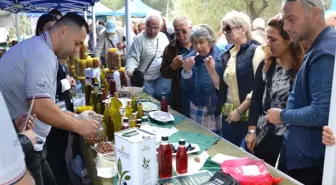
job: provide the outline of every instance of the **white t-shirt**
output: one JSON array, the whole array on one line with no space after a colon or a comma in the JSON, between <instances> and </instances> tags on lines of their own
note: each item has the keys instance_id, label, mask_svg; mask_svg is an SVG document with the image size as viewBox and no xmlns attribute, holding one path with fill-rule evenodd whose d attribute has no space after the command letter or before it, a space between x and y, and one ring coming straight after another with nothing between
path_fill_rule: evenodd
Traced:
<instances>
[{"instance_id":1,"label":"white t-shirt","mask_svg":"<svg viewBox=\"0 0 336 185\"><path fill-rule=\"evenodd\" d=\"M24 158L25 157L22 149L21 144L17 136L17 134L13 126L13 123L11 119L7 108L6 103L1 92L0 93L0 185L6 185L13 184L20 180L24 176L26 172L26 168Z\"/></svg>"}]
</instances>

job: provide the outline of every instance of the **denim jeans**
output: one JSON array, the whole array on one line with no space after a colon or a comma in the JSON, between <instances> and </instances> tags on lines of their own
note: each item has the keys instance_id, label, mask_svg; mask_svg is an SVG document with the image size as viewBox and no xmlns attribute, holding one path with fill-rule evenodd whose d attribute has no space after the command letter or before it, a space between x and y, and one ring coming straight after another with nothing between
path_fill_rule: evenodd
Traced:
<instances>
[{"instance_id":1,"label":"denim jeans","mask_svg":"<svg viewBox=\"0 0 336 185\"><path fill-rule=\"evenodd\" d=\"M44 147L43 151L35 152L37 151L29 153L30 154L26 156L26 163L27 167L31 173L35 181L36 185L57 185L57 183L54 176L46 159L47 151L46 152L46 147Z\"/></svg>"},{"instance_id":2,"label":"denim jeans","mask_svg":"<svg viewBox=\"0 0 336 185\"><path fill-rule=\"evenodd\" d=\"M145 80L144 85L144 92L148 93L150 95L158 100L161 100L161 96L163 92L164 93L166 94L166 98L169 104L170 104L170 96L171 92L170 87L171 89L171 83L170 79L166 79L161 76L159 78L151 80Z\"/></svg>"},{"instance_id":3,"label":"denim jeans","mask_svg":"<svg viewBox=\"0 0 336 185\"><path fill-rule=\"evenodd\" d=\"M159 78L152 80L145 80L144 85L144 92L145 92L155 98L157 97L155 97L156 95L156 90L155 92L156 85L158 81Z\"/></svg>"}]
</instances>

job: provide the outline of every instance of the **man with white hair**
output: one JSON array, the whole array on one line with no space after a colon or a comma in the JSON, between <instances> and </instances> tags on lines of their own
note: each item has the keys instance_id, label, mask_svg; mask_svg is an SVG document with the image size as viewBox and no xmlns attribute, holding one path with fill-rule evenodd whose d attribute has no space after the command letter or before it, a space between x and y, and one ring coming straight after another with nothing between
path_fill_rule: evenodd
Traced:
<instances>
[{"instance_id":1,"label":"man with white hair","mask_svg":"<svg viewBox=\"0 0 336 185\"><path fill-rule=\"evenodd\" d=\"M285 124L288 128L284 136L284 141L283 150L280 155L285 158L288 174L302 183L306 185L318 185L322 184L323 168L325 148L321 141L322 135L322 127L328 123L333 75L335 57L336 41L336 31L331 27L327 26L324 14L323 0L284 0L282 8L282 15L284 19L284 30L287 31L290 37L293 42L304 41L308 48L301 69L297 74L293 90L289 95L286 109L282 110L273 108L268 111L266 118L270 123L277 124Z\"/></svg>"},{"instance_id":2,"label":"man with white hair","mask_svg":"<svg viewBox=\"0 0 336 185\"><path fill-rule=\"evenodd\" d=\"M252 33L252 37L253 39L261 44L267 43L266 42L266 37L265 28L265 24L266 24L264 19L260 18L256 18L253 22L252 25L253 29Z\"/></svg>"},{"instance_id":3,"label":"man with white hair","mask_svg":"<svg viewBox=\"0 0 336 185\"><path fill-rule=\"evenodd\" d=\"M160 71L163 77L167 78L172 80L171 85L171 98L172 102L171 105L173 109L187 116L189 115L189 103L187 93L183 91L180 87L181 74L183 63L183 57L187 56L190 52L194 50L190 41L189 38L192 28L191 20L184 16L174 18L173 25L175 33L175 37L169 44L165 49L163 56L163 59Z\"/></svg>"},{"instance_id":4,"label":"man with white hair","mask_svg":"<svg viewBox=\"0 0 336 185\"><path fill-rule=\"evenodd\" d=\"M161 15L157 14L149 14L146 18L146 26L145 30L138 35L135 39L130 47L129 52L127 57L126 68L126 74L128 77L133 76L131 79L132 86L144 86L144 91L154 97L156 96L160 96L160 94L155 93L160 77L160 70L162 59L163 52L165 48L169 43L168 39L165 34L160 31L162 24L162 20ZM138 81L143 75L144 83L142 80Z\"/></svg>"}]
</instances>

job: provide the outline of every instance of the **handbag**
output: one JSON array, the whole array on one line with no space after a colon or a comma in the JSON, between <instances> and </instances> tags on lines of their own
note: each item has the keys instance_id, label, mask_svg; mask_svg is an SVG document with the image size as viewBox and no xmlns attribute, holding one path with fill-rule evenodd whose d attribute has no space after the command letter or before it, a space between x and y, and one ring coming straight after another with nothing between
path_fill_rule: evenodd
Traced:
<instances>
[{"instance_id":1,"label":"handbag","mask_svg":"<svg viewBox=\"0 0 336 185\"><path fill-rule=\"evenodd\" d=\"M131 85L137 87L143 87L144 85L144 76L147 71L154 60L157 54L158 48L158 44L159 40L157 39L156 51L153 57L150 62L146 68L147 69L143 72L139 70L139 66L138 68L134 70L133 74L130 79L131 81Z\"/></svg>"}]
</instances>

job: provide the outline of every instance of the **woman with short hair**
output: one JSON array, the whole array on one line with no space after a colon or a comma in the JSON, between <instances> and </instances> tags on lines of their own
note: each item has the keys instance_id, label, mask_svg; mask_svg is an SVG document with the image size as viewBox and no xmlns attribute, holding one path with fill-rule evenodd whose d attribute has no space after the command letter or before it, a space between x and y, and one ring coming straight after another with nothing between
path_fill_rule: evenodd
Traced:
<instances>
[{"instance_id":1,"label":"woman with short hair","mask_svg":"<svg viewBox=\"0 0 336 185\"><path fill-rule=\"evenodd\" d=\"M218 69L220 63L219 59L220 51L215 45L216 40L215 35L213 31L208 25L203 24L195 27L191 32L190 40L195 50L186 56L182 72L181 84L181 88L189 94L190 102L190 118L199 124L214 132L220 136L221 129L220 125L215 119L215 111L217 102L216 89L205 66L205 61L211 60Z\"/></svg>"},{"instance_id":2,"label":"woman with short hair","mask_svg":"<svg viewBox=\"0 0 336 185\"><path fill-rule=\"evenodd\" d=\"M264 58L264 53L257 43L251 39L251 22L249 17L244 13L236 11L231 11L224 16L222 22L222 28L228 42L233 45L221 55L221 67L219 71L215 69L214 65L209 61L206 65L214 85L218 91L218 100L216 112L216 116L222 117L222 137L227 140L236 145L239 146L247 132L247 125L248 109L250 105L251 92L253 87L254 78L254 74L260 62Z\"/></svg>"}]
</instances>

